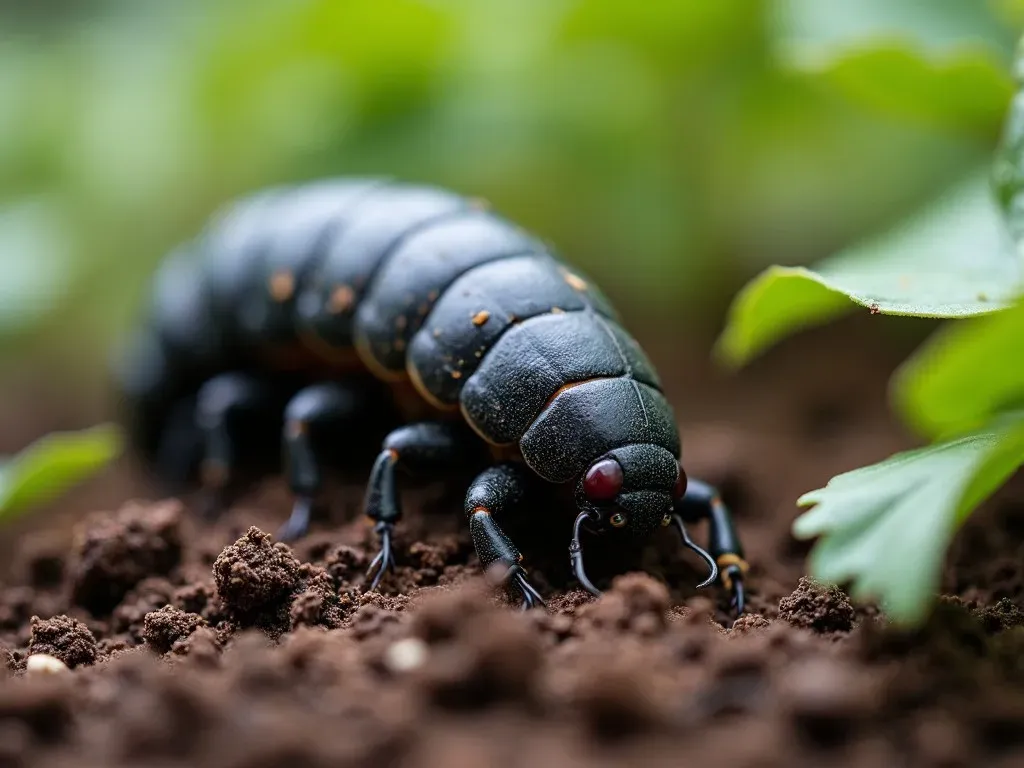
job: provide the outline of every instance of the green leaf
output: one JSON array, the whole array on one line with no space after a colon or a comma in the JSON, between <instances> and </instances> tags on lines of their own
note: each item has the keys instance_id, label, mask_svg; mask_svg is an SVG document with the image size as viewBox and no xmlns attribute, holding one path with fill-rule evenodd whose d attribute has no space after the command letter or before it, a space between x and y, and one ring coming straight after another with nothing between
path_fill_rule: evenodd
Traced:
<instances>
[{"instance_id":1,"label":"green leaf","mask_svg":"<svg viewBox=\"0 0 1024 768\"><path fill-rule=\"evenodd\" d=\"M54 433L37 441L15 456L0 465L0 522L7 521L33 507L51 500L70 487L98 471L119 455L123 443L120 431L112 425L103 425L78 432Z\"/></svg>"},{"instance_id":2,"label":"green leaf","mask_svg":"<svg viewBox=\"0 0 1024 768\"><path fill-rule=\"evenodd\" d=\"M933 438L974 428L988 421L995 414L1024 404L1024 315L1024 304L1019 304L1008 310L942 329L894 375L892 390L894 403L906 422L923 435Z\"/></svg>"},{"instance_id":3,"label":"green leaf","mask_svg":"<svg viewBox=\"0 0 1024 768\"><path fill-rule=\"evenodd\" d=\"M0 272L3 276L0 286L0 339L31 330L61 307L61 299L65 297L75 276L76 266L66 222L58 205L48 198L25 200L16 205L0 205Z\"/></svg>"},{"instance_id":4,"label":"green leaf","mask_svg":"<svg viewBox=\"0 0 1024 768\"><path fill-rule=\"evenodd\" d=\"M874 110L892 116L950 128L975 130L985 135L994 135L1000 125L1013 93L1013 82L1009 73L987 50L979 48L963 49L942 58L929 58L919 49L898 40L874 41L869 45L848 50L830 60L818 63L813 69L837 92Z\"/></svg>"},{"instance_id":5,"label":"green leaf","mask_svg":"<svg viewBox=\"0 0 1024 768\"><path fill-rule=\"evenodd\" d=\"M981 430L952 441L894 455L883 462L834 477L826 487L806 494L797 501L802 506L815 506L796 520L792 531L798 539L820 538L811 553L808 569L817 580L851 585L851 594L859 600L877 599L894 622L912 624L926 616L932 596L938 591L943 556L958 525L1024 462L1024 414L1017 413L1005 416Z\"/></svg>"},{"instance_id":6,"label":"green leaf","mask_svg":"<svg viewBox=\"0 0 1024 768\"><path fill-rule=\"evenodd\" d=\"M859 305L874 313L944 318L971 317L1004 308L1021 289L1021 266L985 175L974 175L893 231L841 252L811 268L771 267L742 290L731 307L727 325L718 342L717 352L729 365L742 365L767 347L800 328L823 323Z\"/></svg>"}]
</instances>

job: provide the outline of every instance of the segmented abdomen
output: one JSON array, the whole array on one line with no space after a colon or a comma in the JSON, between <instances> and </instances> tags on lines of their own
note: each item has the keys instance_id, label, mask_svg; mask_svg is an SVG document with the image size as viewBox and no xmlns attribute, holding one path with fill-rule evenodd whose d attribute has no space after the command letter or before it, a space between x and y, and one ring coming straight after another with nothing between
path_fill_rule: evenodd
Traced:
<instances>
[{"instance_id":1,"label":"segmented abdomen","mask_svg":"<svg viewBox=\"0 0 1024 768\"><path fill-rule=\"evenodd\" d=\"M657 375L635 341L621 328L604 296L533 236L465 198L443 190L359 178L268 190L229 206L191 243L170 256L156 276L148 324L136 342L135 361L145 358L154 372L144 377L136 363L121 382L151 417L187 397L204 378L226 369L312 367L357 357L376 377L387 380L409 377L425 400L439 409L457 409L486 441L499 445L520 443L526 460L550 480L561 480L577 470L574 459L557 456L559 440L582 437L561 434L575 419L588 433L591 453L625 438L658 443L678 454L678 439L670 408L660 393Z\"/></svg>"}]
</instances>

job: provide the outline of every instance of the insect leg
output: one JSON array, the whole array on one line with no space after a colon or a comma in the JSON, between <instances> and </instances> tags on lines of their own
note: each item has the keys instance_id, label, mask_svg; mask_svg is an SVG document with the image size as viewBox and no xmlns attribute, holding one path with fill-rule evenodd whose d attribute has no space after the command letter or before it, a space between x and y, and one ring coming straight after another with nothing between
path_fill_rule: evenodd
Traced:
<instances>
[{"instance_id":1,"label":"insect leg","mask_svg":"<svg viewBox=\"0 0 1024 768\"><path fill-rule=\"evenodd\" d=\"M228 502L230 494L240 481L240 474L250 475L269 470L278 452L277 436L280 422L279 400L271 383L252 374L233 372L219 375L204 383L197 394L194 419L203 443L203 456L200 468L201 483L206 495L206 514L212 518L220 513Z\"/></svg>"},{"instance_id":2,"label":"insect leg","mask_svg":"<svg viewBox=\"0 0 1024 768\"><path fill-rule=\"evenodd\" d=\"M324 470L343 459L344 447L352 438L352 433L357 432L368 404L362 392L350 386L335 382L328 382L309 386L296 393L286 406L283 439L283 448L285 456L285 473L296 500L291 516L278 532L278 539L289 542L306 534L313 508L319 501L323 490Z\"/></svg>"},{"instance_id":3,"label":"insect leg","mask_svg":"<svg viewBox=\"0 0 1024 768\"><path fill-rule=\"evenodd\" d=\"M384 440L382 449L372 468L364 505L365 514L376 523L375 529L380 539L381 549L370 565L367 575L372 578L369 590L375 589L388 569L393 567L392 534L395 524L401 519L401 507L396 485L396 467L414 473L434 473L455 467L463 459L468 437L461 424L442 422L422 422L403 426L389 433Z\"/></svg>"},{"instance_id":4,"label":"insect leg","mask_svg":"<svg viewBox=\"0 0 1024 768\"><path fill-rule=\"evenodd\" d=\"M203 452L203 440L195 419L195 399L187 398L174 404L162 426L156 446L154 461L156 472L166 493L173 495L179 495L195 477L195 473Z\"/></svg>"},{"instance_id":5,"label":"insect leg","mask_svg":"<svg viewBox=\"0 0 1024 768\"><path fill-rule=\"evenodd\" d=\"M750 567L743 557L743 550L729 510L722 501L717 491L711 486L699 480L689 479L684 496L676 503L676 512L685 521L709 520L709 551L719 567L719 578L723 586L730 592L737 614L741 614L745 607L745 597L744 578Z\"/></svg>"},{"instance_id":6,"label":"insect leg","mask_svg":"<svg viewBox=\"0 0 1024 768\"><path fill-rule=\"evenodd\" d=\"M527 579L525 571L521 564L523 557L514 544L500 527L497 518L507 514L522 506L530 479L528 471L524 467L511 463L507 463L488 468L473 481L466 495L465 510L468 517L474 546L482 565L486 569L497 563L507 569L502 579L509 589L518 592L523 601L521 606L523 610L544 604L540 595Z\"/></svg>"}]
</instances>

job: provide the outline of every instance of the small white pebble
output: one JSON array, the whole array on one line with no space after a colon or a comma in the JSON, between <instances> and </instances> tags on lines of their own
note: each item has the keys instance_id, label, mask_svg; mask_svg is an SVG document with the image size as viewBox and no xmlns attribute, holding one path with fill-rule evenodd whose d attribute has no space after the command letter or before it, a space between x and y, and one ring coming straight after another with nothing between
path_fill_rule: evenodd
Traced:
<instances>
[{"instance_id":1,"label":"small white pebble","mask_svg":"<svg viewBox=\"0 0 1024 768\"><path fill-rule=\"evenodd\" d=\"M30 674L46 674L48 675L57 674L68 671L67 665L59 659L51 655L41 653L29 656L26 661L26 672Z\"/></svg>"},{"instance_id":2,"label":"small white pebble","mask_svg":"<svg viewBox=\"0 0 1024 768\"><path fill-rule=\"evenodd\" d=\"M384 661L387 667L393 672L398 673L411 671L423 665L426 660L429 650L427 646L423 641L416 638L405 638L390 645L385 653Z\"/></svg>"}]
</instances>

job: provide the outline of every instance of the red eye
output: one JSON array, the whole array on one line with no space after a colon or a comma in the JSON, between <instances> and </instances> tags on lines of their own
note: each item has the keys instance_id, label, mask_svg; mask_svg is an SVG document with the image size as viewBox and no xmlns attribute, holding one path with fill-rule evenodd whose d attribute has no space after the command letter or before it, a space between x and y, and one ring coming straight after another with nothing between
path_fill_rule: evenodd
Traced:
<instances>
[{"instance_id":1,"label":"red eye","mask_svg":"<svg viewBox=\"0 0 1024 768\"><path fill-rule=\"evenodd\" d=\"M687 488L688 480L684 470L680 465L678 475L673 490L673 498L678 499L682 498Z\"/></svg>"},{"instance_id":2,"label":"red eye","mask_svg":"<svg viewBox=\"0 0 1024 768\"><path fill-rule=\"evenodd\" d=\"M613 459L609 458L596 462L588 471L584 480L583 487L585 495L592 501L607 501L617 496L623 485L623 471L618 462Z\"/></svg>"}]
</instances>

